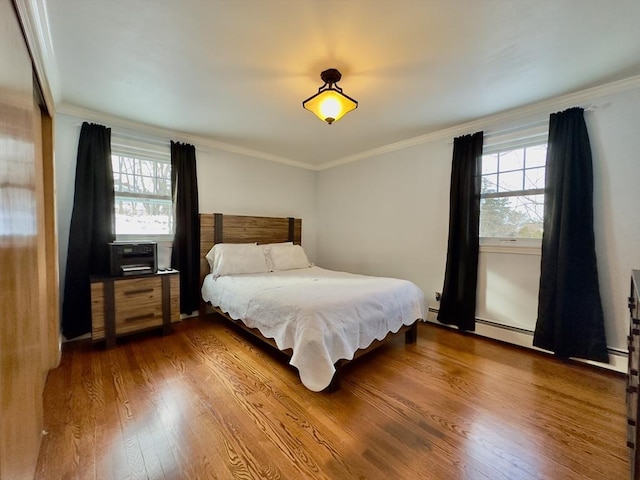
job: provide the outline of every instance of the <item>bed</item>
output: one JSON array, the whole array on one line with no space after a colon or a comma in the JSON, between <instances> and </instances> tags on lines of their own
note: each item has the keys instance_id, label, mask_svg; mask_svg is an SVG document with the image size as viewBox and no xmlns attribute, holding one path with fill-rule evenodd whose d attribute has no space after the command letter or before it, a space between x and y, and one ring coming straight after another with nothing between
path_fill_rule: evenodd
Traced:
<instances>
[{"instance_id":1,"label":"bed","mask_svg":"<svg viewBox=\"0 0 640 480\"><path fill-rule=\"evenodd\" d=\"M415 343L417 336L417 324L424 316L424 298L420 289L409 281L331 271L310 264L301 247L302 220L292 218L240 216L216 214L201 214L200 271L202 294L201 314L205 315L208 305L221 316L287 355L291 364L297 368L303 385L311 391L334 391L339 388L341 369L346 363L376 348L397 335L404 334L406 343ZM254 267L259 262L264 258L266 266Z\"/></svg>"}]
</instances>

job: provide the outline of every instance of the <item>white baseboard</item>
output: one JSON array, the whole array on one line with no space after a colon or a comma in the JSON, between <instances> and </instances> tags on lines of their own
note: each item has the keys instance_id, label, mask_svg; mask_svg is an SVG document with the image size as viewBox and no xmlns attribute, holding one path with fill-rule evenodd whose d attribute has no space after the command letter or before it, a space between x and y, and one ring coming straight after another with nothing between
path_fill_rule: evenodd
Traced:
<instances>
[{"instance_id":1,"label":"white baseboard","mask_svg":"<svg viewBox=\"0 0 640 480\"><path fill-rule=\"evenodd\" d=\"M476 328L475 332L469 332L485 337L552 355L551 352L533 346L533 334L481 323L480 321L476 323ZM613 351L609 349L609 364L580 359L573 359L573 360L606 369L622 373L626 373L628 368L628 360L627 355L623 352ZM448 326L438 322L436 318L438 311L430 307L427 317L427 322L436 324L440 326ZM449 328L457 330L454 326Z\"/></svg>"}]
</instances>

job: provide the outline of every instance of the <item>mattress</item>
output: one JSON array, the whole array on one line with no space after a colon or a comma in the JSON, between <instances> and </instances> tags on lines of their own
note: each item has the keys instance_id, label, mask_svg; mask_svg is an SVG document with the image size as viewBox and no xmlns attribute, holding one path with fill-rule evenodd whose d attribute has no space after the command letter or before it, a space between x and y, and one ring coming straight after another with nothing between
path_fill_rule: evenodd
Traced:
<instances>
[{"instance_id":1,"label":"mattress","mask_svg":"<svg viewBox=\"0 0 640 480\"><path fill-rule=\"evenodd\" d=\"M375 340L383 340L389 332L395 333L404 325L410 325L418 319L424 319L424 295L416 285L409 281L390 278L368 276L328 270L314 266L309 268L257 274L232 275L215 278L210 274L205 278L202 289L203 299L224 312L233 320L242 320L248 327L258 329L263 336L274 340L278 349L292 349L290 364L298 369L302 383L311 391L321 391L329 385L335 372L334 364L341 359L351 360L357 350L366 348Z\"/></svg>"}]
</instances>

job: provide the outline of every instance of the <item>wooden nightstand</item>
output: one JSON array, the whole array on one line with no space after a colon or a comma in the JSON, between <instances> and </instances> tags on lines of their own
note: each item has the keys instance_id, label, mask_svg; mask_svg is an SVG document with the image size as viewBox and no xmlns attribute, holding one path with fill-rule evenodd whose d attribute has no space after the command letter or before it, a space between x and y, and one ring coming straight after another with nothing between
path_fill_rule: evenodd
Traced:
<instances>
[{"instance_id":1,"label":"wooden nightstand","mask_svg":"<svg viewBox=\"0 0 640 480\"><path fill-rule=\"evenodd\" d=\"M105 339L106 349L115 347L116 337L151 329L162 328L165 335L171 331L171 323L180 320L179 272L175 269L152 274L116 277L91 278L92 330L92 339L96 341Z\"/></svg>"}]
</instances>

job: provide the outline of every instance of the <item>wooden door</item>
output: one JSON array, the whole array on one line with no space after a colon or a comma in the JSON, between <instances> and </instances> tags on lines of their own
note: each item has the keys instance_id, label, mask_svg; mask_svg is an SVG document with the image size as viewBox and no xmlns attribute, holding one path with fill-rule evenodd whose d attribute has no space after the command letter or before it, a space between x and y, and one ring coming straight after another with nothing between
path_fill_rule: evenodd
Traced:
<instances>
[{"instance_id":1,"label":"wooden door","mask_svg":"<svg viewBox=\"0 0 640 480\"><path fill-rule=\"evenodd\" d=\"M51 229L52 219L45 216L45 183L50 190L52 180L43 163L43 150L51 151L51 117L43 117L34 93L32 61L13 4L10 0L0 0L0 410L0 478L12 479L33 478L40 444L43 421L42 395L48 369L57 361L57 311L50 312L49 294L57 297L57 283L50 284L46 266L46 250L55 244L55 228L47 233L47 224ZM47 145L42 142L43 130L48 130Z\"/></svg>"}]
</instances>

